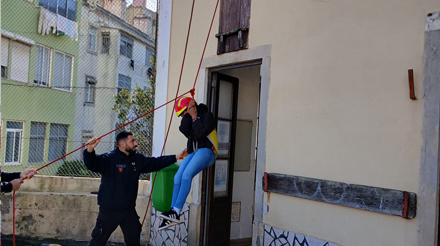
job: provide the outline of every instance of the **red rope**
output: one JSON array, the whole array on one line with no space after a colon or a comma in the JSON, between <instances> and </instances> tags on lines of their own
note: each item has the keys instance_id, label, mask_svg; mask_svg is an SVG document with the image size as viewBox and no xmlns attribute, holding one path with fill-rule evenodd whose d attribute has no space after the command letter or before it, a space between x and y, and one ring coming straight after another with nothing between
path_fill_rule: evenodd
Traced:
<instances>
[{"instance_id":1,"label":"red rope","mask_svg":"<svg viewBox=\"0 0 440 246\"><path fill-rule=\"evenodd\" d=\"M209 38L212 28L215 18L219 3L220 0L217 0L217 1L214 13L212 19L210 27L206 40L202 55L200 61L199 66L197 72L196 78L195 79L193 88L192 93L194 99L194 95L193 95L197 81L201 67L205 53L206 49L209 39Z\"/></svg>"},{"instance_id":2,"label":"red rope","mask_svg":"<svg viewBox=\"0 0 440 246\"><path fill-rule=\"evenodd\" d=\"M138 120L155 111L160 108L161 108L174 101L176 100L174 99L173 99L162 105L146 113L123 125L97 138L98 139L100 139L122 128ZM55 160L36 170L38 171L54 163L83 148L87 146L89 144L86 144L74 150ZM180 97L190 93L190 91L188 91L180 96Z\"/></svg>"},{"instance_id":3,"label":"red rope","mask_svg":"<svg viewBox=\"0 0 440 246\"><path fill-rule=\"evenodd\" d=\"M194 9L195 4L195 0L193 0L192 5L188 30L187 34L185 47L184 52L180 74L177 88L176 95L175 97L177 98L180 88L183 71L186 58L188 44L190 33L192 21ZM174 114L173 111L171 115L171 121ZM165 144L165 142L162 151L162 155L163 153L165 145ZM166 139L165 137L165 141L166 143ZM171 123L170 124L171 126Z\"/></svg>"},{"instance_id":4,"label":"red rope","mask_svg":"<svg viewBox=\"0 0 440 246\"><path fill-rule=\"evenodd\" d=\"M181 68L176 94L175 100L176 100L180 89L181 81L185 62L186 58L188 44L193 16L194 8L195 4L195 0L193 0L192 5L189 23L184 52ZM157 174L157 172L156 172L154 177L150 194L148 202L147 207L142 223L142 225L144 224L151 200L154 186ZM163 146L161 153L161 157L163 155L165 146L167 141L174 114L173 110L172 109L171 114L170 121L165 138ZM193 92L190 93L193 94Z\"/></svg>"},{"instance_id":5,"label":"red rope","mask_svg":"<svg viewBox=\"0 0 440 246\"><path fill-rule=\"evenodd\" d=\"M16 210L15 205L15 191L13 191L13 246L15 246L15 208Z\"/></svg>"},{"instance_id":6,"label":"red rope","mask_svg":"<svg viewBox=\"0 0 440 246\"><path fill-rule=\"evenodd\" d=\"M193 0L189 25L186 42L183 60L181 68L177 90L175 98L162 105L127 123L97 138L100 139L136 121L141 118L142 118L158 109L163 107L181 97L189 93L194 99L194 94L195 88L200 70L203 60L206 49L209 39L213 24L216 14L218 8L219 0L217 1L214 13L212 19L210 27L202 54L194 84L191 90L179 96L178 95L180 88L181 81L187 50L192 20L195 2L195 0ZM79 150L88 145L86 144L47 164L36 170L38 171L58 161ZM15 246L15 190L13 196L13 245ZM167 141L174 114L172 110L170 121L161 153L163 156L165 146ZM144 224L145 220L151 200L153 189L157 174L157 171L153 180L152 187L148 203L146 212L143 219L142 225Z\"/></svg>"},{"instance_id":7,"label":"red rope","mask_svg":"<svg viewBox=\"0 0 440 246\"><path fill-rule=\"evenodd\" d=\"M97 138L98 139L100 139L124 127L130 124L139 119L144 117L149 114L165 106L170 103L175 101L175 99L173 99L150 111L119 127ZM36 170L38 171L54 163L83 148L87 146L89 144L86 144L74 150L55 160L43 166ZM15 190L13 193L13 246L15 246L15 195ZM179 96L180 97L190 93L190 91L187 92ZM24 181L28 178L23 178Z\"/></svg>"},{"instance_id":8,"label":"red rope","mask_svg":"<svg viewBox=\"0 0 440 246\"><path fill-rule=\"evenodd\" d=\"M211 23L208 34L206 40L204 48L197 73L193 87L189 92L190 92L193 99L194 99L194 93L199 73L202 63L206 49L209 39L209 38L215 18L219 3L219 0L217 0L216 6L213 15ZM195 0L193 0L193 4L192 7L190 21L187 36L184 54L178 85L176 95L176 99L178 98L177 95L178 94L181 82L182 74L186 56L189 36L193 14ZM156 171L153 181L149 199L146 212L143 219L142 225L144 224L146 216L148 212L149 206L151 200L155 182L157 176L157 172ZM167 141L174 114L173 109L171 113L170 122L167 131L164 144L162 150L161 155L163 154L166 142Z\"/></svg>"},{"instance_id":9,"label":"red rope","mask_svg":"<svg viewBox=\"0 0 440 246\"><path fill-rule=\"evenodd\" d=\"M155 172L154 179L153 178L152 186L148 202L146 211L143 218L142 225L142 227L145 221L146 217L148 211L152 196L154 186L157 175L157 172Z\"/></svg>"}]
</instances>

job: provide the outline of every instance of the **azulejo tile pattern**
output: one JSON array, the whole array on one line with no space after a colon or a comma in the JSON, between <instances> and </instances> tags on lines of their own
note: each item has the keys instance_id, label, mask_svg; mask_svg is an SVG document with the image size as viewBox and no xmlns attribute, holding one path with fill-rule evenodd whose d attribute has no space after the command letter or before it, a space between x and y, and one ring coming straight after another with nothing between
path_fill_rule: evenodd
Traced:
<instances>
[{"instance_id":1,"label":"azulejo tile pattern","mask_svg":"<svg viewBox=\"0 0 440 246\"><path fill-rule=\"evenodd\" d=\"M320 240L311 237L307 237L303 235L281 230L267 225L265 225L264 240L264 246L338 246L338 245Z\"/></svg>"},{"instance_id":2,"label":"azulejo tile pattern","mask_svg":"<svg viewBox=\"0 0 440 246\"><path fill-rule=\"evenodd\" d=\"M189 204L185 203L184 208L183 206L181 218L183 222L177 225L161 231L157 231L162 221L162 220L158 215L162 212L156 211L153 207L151 216L150 239L150 245L157 246L173 246L175 245L186 246L188 241L188 233L189 211Z\"/></svg>"}]
</instances>

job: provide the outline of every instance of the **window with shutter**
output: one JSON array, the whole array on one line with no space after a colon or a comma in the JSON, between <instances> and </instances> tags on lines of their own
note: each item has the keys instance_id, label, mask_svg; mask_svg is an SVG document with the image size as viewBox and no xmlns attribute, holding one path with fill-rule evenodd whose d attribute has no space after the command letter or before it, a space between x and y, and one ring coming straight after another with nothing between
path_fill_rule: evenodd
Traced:
<instances>
[{"instance_id":1,"label":"window with shutter","mask_svg":"<svg viewBox=\"0 0 440 246\"><path fill-rule=\"evenodd\" d=\"M13 80L21 82L28 82L29 67L30 51L30 46L16 41L13 41L12 46L11 63L10 78Z\"/></svg>"},{"instance_id":2,"label":"window with shutter","mask_svg":"<svg viewBox=\"0 0 440 246\"><path fill-rule=\"evenodd\" d=\"M219 33L215 35L218 39L218 45L217 54L221 54L248 48L248 42L250 19L250 8L251 0L221 0L220 7L220 12Z\"/></svg>"},{"instance_id":3,"label":"window with shutter","mask_svg":"<svg viewBox=\"0 0 440 246\"><path fill-rule=\"evenodd\" d=\"M7 76L9 52L9 39L7 38L1 37L1 78L5 78L5 79L9 76Z\"/></svg>"}]
</instances>

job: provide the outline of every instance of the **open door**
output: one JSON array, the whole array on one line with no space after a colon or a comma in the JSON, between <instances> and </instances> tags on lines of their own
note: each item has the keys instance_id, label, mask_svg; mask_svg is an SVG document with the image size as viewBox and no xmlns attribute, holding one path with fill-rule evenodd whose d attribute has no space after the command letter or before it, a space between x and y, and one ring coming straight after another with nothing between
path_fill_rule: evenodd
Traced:
<instances>
[{"instance_id":1,"label":"open door","mask_svg":"<svg viewBox=\"0 0 440 246\"><path fill-rule=\"evenodd\" d=\"M217 123L217 129L219 148L217 159L214 165L209 168L205 173L206 187L206 199L205 208L206 224L204 234L204 245L229 245L230 235L232 194L234 169L235 137L237 117L238 89L239 79L219 73L212 73L210 87L208 94L210 111L213 113Z\"/></svg>"}]
</instances>

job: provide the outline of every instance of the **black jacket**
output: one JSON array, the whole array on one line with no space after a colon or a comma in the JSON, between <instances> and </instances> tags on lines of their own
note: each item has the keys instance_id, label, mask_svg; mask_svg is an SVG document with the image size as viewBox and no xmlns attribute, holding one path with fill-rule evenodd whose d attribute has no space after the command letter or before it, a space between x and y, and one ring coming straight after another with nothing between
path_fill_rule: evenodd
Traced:
<instances>
[{"instance_id":1,"label":"black jacket","mask_svg":"<svg viewBox=\"0 0 440 246\"><path fill-rule=\"evenodd\" d=\"M181 123L179 129L188 139L187 144L187 151L190 155L193 151L194 153L193 144L196 144L197 148L212 148L213 146L211 142L207 137L216 127L214 118L213 114L208 111L208 107L204 104L196 105L197 110L197 114L198 118L193 122L190 114L185 114L182 118Z\"/></svg>"},{"instance_id":2,"label":"black jacket","mask_svg":"<svg viewBox=\"0 0 440 246\"><path fill-rule=\"evenodd\" d=\"M141 173L147 173L157 171L171 165L176 162L176 156L150 157L146 157L138 153L127 156L126 154L117 149L105 154L100 155L96 155L94 151L90 154L85 148L84 155L84 162L88 169L95 172L101 173L101 182L98 194L98 204L103 208L107 210L122 210L135 208L139 182L138 181Z\"/></svg>"},{"instance_id":3,"label":"black jacket","mask_svg":"<svg viewBox=\"0 0 440 246\"><path fill-rule=\"evenodd\" d=\"M7 193L12 191L12 184L9 182L15 179L21 178L20 177L20 172L12 173L7 173L1 172L1 190L2 194L3 192Z\"/></svg>"}]
</instances>

